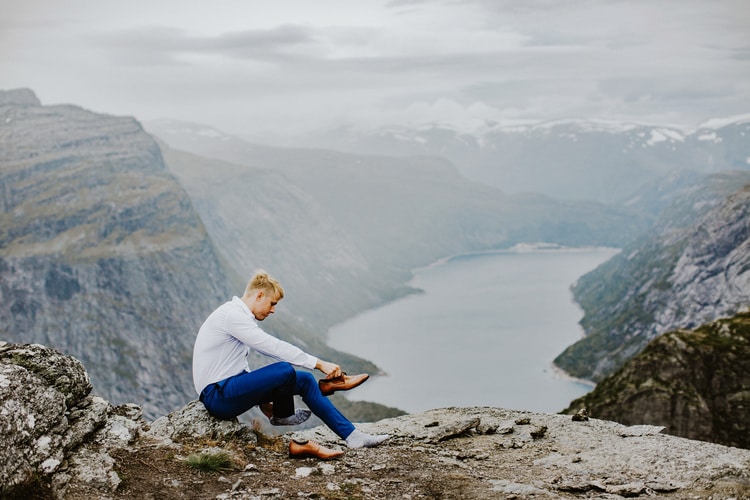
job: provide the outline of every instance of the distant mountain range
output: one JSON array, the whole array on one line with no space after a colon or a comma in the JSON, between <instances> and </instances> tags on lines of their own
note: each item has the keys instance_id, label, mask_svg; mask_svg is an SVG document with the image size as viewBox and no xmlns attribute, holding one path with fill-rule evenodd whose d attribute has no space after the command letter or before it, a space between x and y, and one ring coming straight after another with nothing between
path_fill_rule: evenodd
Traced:
<instances>
[{"instance_id":1,"label":"distant mountain range","mask_svg":"<svg viewBox=\"0 0 750 500\"><path fill-rule=\"evenodd\" d=\"M577 120L514 124L479 122L463 127L447 124L427 124L411 127L394 126L368 130L356 129L352 127L323 132L296 140L297 145L321 147L362 154L417 155L437 156L450 160L467 178L497 187L507 193L533 192L568 200L592 200L609 203L638 205L644 191L668 178L672 184L677 178L685 176L691 181L697 176L729 169L750 169L750 113L729 118L710 120L694 130L686 131L674 127L629 123Z\"/></svg>"}]
</instances>

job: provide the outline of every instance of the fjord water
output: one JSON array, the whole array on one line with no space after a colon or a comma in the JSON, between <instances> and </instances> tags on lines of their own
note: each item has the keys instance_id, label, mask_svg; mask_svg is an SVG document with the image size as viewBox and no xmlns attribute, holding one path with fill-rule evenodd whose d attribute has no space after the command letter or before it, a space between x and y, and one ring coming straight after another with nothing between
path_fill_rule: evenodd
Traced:
<instances>
[{"instance_id":1,"label":"fjord water","mask_svg":"<svg viewBox=\"0 0 750 500\"><path fill-rule=\"evenodd\" d=\"M617 250L597 248L575 249L544 249L529 247L500 252L464 255L414 271L414 278L408 285L424 291L366 312L334 327L329 332L329 343L332 347L358 355L377 364L387 375L373 378L347 395L350 399L376 402L412 413L440 407L461 406L490 406L544 412L557 412L567 407L572 400L590 391L593 386L566 377L552 367L553 358L583 335L578 322L582 316L582 310L573 302L570 287L578 278L615 254Z\"/></svg>"}]
</instances>

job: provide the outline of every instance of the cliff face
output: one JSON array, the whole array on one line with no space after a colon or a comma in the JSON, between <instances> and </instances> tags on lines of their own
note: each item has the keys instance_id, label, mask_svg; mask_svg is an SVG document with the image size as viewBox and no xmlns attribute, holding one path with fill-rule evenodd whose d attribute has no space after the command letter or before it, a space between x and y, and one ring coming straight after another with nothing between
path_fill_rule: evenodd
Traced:
<instances>
[{"instance_id":1,"label":"cliff face","mask_svg":"<svg viewBox=\"0 0 750 500\"><path fill-rule=\"evenodd\" d=\"M572 402L566 413L574 413L584 406L595 417L619 422L628 425L641 424L662 425L669 434L750 449L750 330L750 312L719 320L693 330L678 330L661 335L615 373L601 381L592 392Z\"/></svg>"},{"instance_id":2,"label":"cliff face","mask_svg":"<svg viewBox=\"0 0 750 500\"><path fill-rule=\"evenodd\" d=\"M190 377L192 346L197 329L209 311L229 295L225 274L189 198L163 164L159 147L134 119L100 115L72 106L41 106L30 91L0 92L0 310L1 338L8 341L49 344L84 361L100 394L115 402L139 401L148 415L162 413L186 403L194 394Z\"/></svg>"},{"instance_id":3,"label":"cliff face","mask_svg":"<svg viewBox=\"0 0 750 500\"><path fill-rule=\"evenodd\" d=\"M710 178L689 196L663 213L660 221L647 236L624 248L622 252L579 280L573 288L574 297L585 311L581 324L586 336L561 354L554 362L575 376L599 380L611 373L644 348L653 338L670 330L695 327L710 321L735 314L750 305L750 185L741 186L750 180L744 172L729 172Z\"/></svg>"},{"instance_id":4,"label":"cliff face","mask_svg":"<svg viewBox=\"0 0 750 500\"><path fill-rule=\"evenodd\" d=\"M0 496L11 498L192 498L342 498L365 499L420 498L657 498L733 499L750 498L750 451L660 434L661 426L627 426L604 420L575 421L568 416L488 408L444 408L357 426L367 432L391 434L391 438L375 449L346 449L340 460L292 459L287 452L290 439L311 439L331 448L340 448L343 442L323 426L270 438L235 420L222 422L209 416L198 400L153 421L145 421L137 404L113 405L101 398L91 396L89 378L79 361L42 346L0 344L0 425L5 445L0 451ZM221 472L203 472L188 465L187 458L225 457Z\"/></svg>"}]
</instances>

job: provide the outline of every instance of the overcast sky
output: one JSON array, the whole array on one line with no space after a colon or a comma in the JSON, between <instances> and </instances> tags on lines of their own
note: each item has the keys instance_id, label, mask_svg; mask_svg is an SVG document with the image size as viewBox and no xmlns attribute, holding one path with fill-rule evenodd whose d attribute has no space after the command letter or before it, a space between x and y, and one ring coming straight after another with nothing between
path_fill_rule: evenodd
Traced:
<instances>
[{"instance_id":1,"label":"overcast sky","mask_svg":"<svg viewBox=\"0 0 750 500\"><path fill-rule=\"evenodd\" d=\"M172 118L204 123L235 134L304 132L345 123L370 126L438 121L464 122L480 119L503 121L581 118L635 121L693 127L706 119L750 113L750 0L476 0L470 1L376 0L198 0L0 0L0 89L30 87L44 104L73 103L98 112L135 116L139 119Z\"/></svg>"}]
</instances>

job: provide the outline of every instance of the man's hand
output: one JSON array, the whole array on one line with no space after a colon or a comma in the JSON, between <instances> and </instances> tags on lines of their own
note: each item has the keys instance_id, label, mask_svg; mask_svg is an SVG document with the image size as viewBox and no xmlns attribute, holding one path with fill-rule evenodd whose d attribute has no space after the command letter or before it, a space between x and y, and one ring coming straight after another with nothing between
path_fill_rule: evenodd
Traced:
<instances>
[{"instance_id":1,"label":"man's hand","mask_svg":"<svg viewBox=\"0 0 750 500\"><path fill-rule=\"evenodd\" d=\"M318 360L316 364L315 368L326 374L326 378L333 378L341 376L342 372L340 366L334 363L328 362L322 360Z\"/></svg>"}]
</instances>

